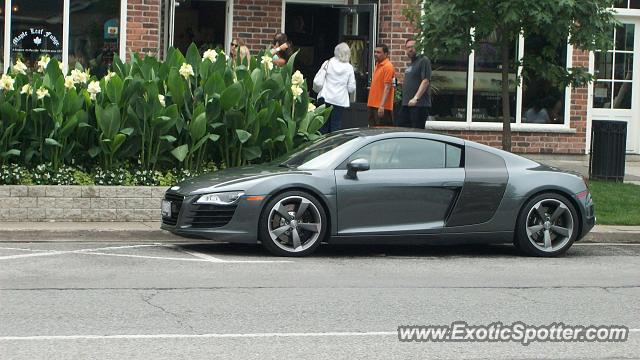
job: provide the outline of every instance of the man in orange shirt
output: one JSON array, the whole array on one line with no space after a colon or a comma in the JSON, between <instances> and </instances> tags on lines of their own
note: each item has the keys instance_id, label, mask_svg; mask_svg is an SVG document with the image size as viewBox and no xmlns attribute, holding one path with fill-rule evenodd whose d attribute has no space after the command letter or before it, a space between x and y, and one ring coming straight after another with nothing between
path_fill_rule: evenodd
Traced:
<instances>
[{"instance_id":1,"label":"man in orange shirt","mask_svg":"<svg viewBox=\"0 0 640 360\"><path fill-rule=\"evenodd\" d=\"M393 122L392 118L394 94L393 81L395 74L395 70L388 58L389 54L389 50L387 46L383 44L379 44L375 47L374 54L376 65L371 84L368 100L369 115L368 117L369 127L382 126L392 126Z\"/></svg>"}]
</instances>

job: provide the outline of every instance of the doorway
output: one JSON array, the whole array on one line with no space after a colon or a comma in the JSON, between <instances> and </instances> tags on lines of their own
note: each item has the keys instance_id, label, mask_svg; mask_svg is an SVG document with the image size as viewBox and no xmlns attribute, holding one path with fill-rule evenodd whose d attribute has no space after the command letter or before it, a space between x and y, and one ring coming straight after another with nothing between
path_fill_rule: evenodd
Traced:
<instances>
[{"instance_id":1,"label":"doorway","mask_svg":"<svg viewBox=\"0 0 640 360\"><path fill-rule=\"evenodd\" d=\"M320 68L322 63L333 56L335 46L341 42L345 42L351 47L351 63L354 68L356 83L356 91L351 100L351 107L345 111L342 121L342 128L368 126L366 105L369 87L374 66L373 51L376 41L377 29L377 4L345 5L335 5L293 4L287 3L285 10L285 32L293 44L293 50L299 52L296 58L296 68L305 76L310 90L313 77ZM318 96L311 89L313 97Z\"/></svg>"},{"instance_id":2,"label":"doorway","mask_svg":"<svg viewBox=\"0 0 640 360\"><path fill-rule=\"evenodd\" d=\"M640 154L640 23L640 19L636 18L619 18L620 23L612 33L614 46L612 50L594 52L594 71L598 78L593 84L593 95L591 99L592 113L592 120L609 120L627 122L627 152Z\"/></svg>"},{"instance_id":3,"label":"doorway","mask_svg":"<svg viewBox=\"0 0 640 360\"><path fill-rule=\"evenodd\" d=\"M299 51L296 57L296 69L300 71L307 80L308 88L310 89L314 76L324 61L332 57L334 48L339 42L339 30L337 20L339 16L340 10L329 5L287 4L285 12L285 32L293 45L293 51ZM335 19L331 22L329 19Z\"/></svg>"},{"instance_id":4,"label":"doorway","mask_svg":"<svg viewBox=\"0 0 640 360\"><path fill-rule=\"evenodd\" d=\"M208 49L225 49L226 22L227 5L225 0L196 0L174 1L175 5L174 12L169 14L169 21L172 22L172 36L169 41L168 45L179 49L184 55L191 43L195 43L202 53Z\"/></svg>"}]
</instances>

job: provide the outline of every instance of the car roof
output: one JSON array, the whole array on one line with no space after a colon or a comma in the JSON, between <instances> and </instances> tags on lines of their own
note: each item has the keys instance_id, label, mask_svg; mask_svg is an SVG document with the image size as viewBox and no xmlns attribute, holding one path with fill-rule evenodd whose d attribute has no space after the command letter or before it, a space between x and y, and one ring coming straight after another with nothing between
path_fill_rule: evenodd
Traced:
<instances>
[{"instance_id":1,"label":"car roof","mask_svg":"<svg viewBox=\"0 0 640 360\"><path fill-rule=\"evenodd\" d=\"M402 128L392 127L376 127L372 128L354 128L341 130L332 134L336 135L340 134L351 135L366 138L375 138L382 139L398 137L417 137L439 141L448 142L452 144L461 145L465 145L465 140L452 136L440 134L425 130L419 129Z\"/></svg>"}]
</instances>

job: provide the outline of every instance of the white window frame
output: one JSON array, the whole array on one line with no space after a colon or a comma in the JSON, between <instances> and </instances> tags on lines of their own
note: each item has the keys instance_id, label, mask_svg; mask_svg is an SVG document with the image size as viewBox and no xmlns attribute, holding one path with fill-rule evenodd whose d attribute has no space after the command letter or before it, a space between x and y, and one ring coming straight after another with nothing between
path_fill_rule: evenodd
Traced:
<instances>
[{"instance_id":1,"label":"white window frame","mask_svg":"<svg viewBox=\"0 0 640 360\"><path fill-rule=\"evenodd\" d=\"M3 63L3 70L6 74L10 65L11 34L12 8L12 0L4 0L6 9L10 11L5 11L4 36L3 42L4 46ZM63 28L62 43L63 47L62 52L62 61L64 70L68 69L70 22L70 0L63 0ZM127 13L127 0L120 0L120 10L119 29L120 27L119 39L120 43L119 48L119 55L122 60L126 53L126 35Z\"/></svg>"},{"instance_id":2,"label":"white window frame","mask_svg":"<svg viewBox=\"0 0 640 360\"><path fill-rule=\"evenodd\" d=\"M502 122L473 122L473 89L475 70L475 50L472 50L468 58L467 91L467 104L466 119L464 122L454 121L426 121L426 128L434 130L460 130L483 131L502 131L503 127ZM564 113L564 124L540 124L522 123L522 110L523 88L522 80L520 81L516 90L516 122L511 124L512 131L533 132L564 133L576 133L576 129L570 127L571 92L572 88L568 85L565 90ZM517 43L519 60L522 60L525 51L524 40L524 34L521 33ZM567 51L566 68L572 67L573 46L567 42ZM522 73L523 67L520 65L517 71L519 77ZM475 29L471 29L472 36L474 35Z\"/></svg>"}]
</instances>

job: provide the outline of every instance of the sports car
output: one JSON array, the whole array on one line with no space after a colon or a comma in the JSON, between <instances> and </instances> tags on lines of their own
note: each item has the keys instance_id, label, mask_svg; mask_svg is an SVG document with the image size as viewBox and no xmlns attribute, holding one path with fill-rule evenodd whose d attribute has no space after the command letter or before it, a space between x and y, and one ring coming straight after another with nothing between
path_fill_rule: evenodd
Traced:
<instances>
[{"instance_id":1,"label":"sports car","mask_svg":"<svg viewBox=\"0 0 640 360\"><path fill-rule=\"evenodd\" d=\"M303 256L312 253L321 243L448 244L471 243L512 243L527 255L548 257L562 254L591 230L595 223L594 207L586 181L579 175L552 168L514 154L463 139L424 131L394 128L344 129L308 143L274 162L218 171L186 180L170 188L162 201L162 228L180 236L243 243L260 243L273 254L283 256Z\"/></svg>"}]
</instances>

